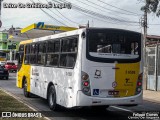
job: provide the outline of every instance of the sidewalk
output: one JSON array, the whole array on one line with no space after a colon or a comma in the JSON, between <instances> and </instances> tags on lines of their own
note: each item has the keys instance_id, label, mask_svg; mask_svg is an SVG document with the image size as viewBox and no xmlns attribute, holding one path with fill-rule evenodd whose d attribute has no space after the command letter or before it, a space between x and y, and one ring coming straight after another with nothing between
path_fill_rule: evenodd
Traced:
<instances>
[{"instance_id":1,"label":"sidewalk","mask_svg":"<svg viewBox=\"0 0 160 120\"><path fill-rule=\"evenodd\" d=\"M0 89L0 120L4 119L7 120L5 119L18 120L28 120L32 119L37 120L50 120L42 114L43 113L37 112L37 110L27 104L22 100L21 100L13 94L6 91L1 88Z\"/></svg>"},{"instance_id":2,"label":"sidewalk","mask_svg":"<svg viewBox=\"0 0 160 120\"><path fill-rule=\"evenodd\" d=\"M143 90L143 99L149 101L157 103L160 103L160 91L155 91L147 90Z\"/></svg>"}]
</instances>

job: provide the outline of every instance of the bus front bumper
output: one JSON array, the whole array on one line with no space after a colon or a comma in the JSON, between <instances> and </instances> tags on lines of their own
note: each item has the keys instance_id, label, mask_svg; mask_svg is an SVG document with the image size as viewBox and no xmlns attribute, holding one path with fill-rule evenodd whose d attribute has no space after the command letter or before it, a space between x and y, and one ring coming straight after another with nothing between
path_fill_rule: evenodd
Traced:
<instances>
[{"instance_id":1,"label":"bus front bumper","mask_svg":"<svg viewBox=\"0 0 160 120\"><path fill-rule=\"evenodd\" d=\"M98 97L88 96L82 93L82 91L78 91L77 94L77 102L76 106L94 106L109 105L130 105L141 104L143 100L142 97L143 96L142 93L143 93L141 90L141 93L137 95L128 97L116 98L102 98Z\"/></svg>"}]
</instances>

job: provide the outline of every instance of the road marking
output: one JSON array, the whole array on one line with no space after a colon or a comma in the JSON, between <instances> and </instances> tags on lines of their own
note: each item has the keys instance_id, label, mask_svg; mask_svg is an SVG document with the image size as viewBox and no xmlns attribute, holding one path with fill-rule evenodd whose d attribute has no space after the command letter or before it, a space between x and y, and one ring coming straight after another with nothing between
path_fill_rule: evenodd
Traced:
<instances>
[{"instance_id":1,"label":"road marking","mask_svg":"<svg viewBox=\"0 0 160 120\"><path fill-rule=\"evenodd\" d=\"M9 76L9 78L13 78L15 79L17 78L13 76Z\"/></svg>"},{"instance_id":2,"label":"road marking","mask_svg":"<svg viewBox=\"0 0 160 120\"><path fill-rule=\"evenodd\" d=\"M132 113L133 113L133 111L126 109L114 106L110 106L110 107L124 111L126 111Z\"/></svg>"}]
</instances>

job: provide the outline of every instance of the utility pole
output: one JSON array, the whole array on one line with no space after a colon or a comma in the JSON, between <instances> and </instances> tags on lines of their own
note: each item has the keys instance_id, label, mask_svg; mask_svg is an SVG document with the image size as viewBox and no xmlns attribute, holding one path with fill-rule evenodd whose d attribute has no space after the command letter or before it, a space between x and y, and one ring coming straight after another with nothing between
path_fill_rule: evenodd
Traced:
<instances>
[{"instance_id":1,"label":"utility pole","mask_svg":"<svg viewBox=\"0 0 160 120\"><path fill-rule=\"evenodd\" d=\"M87 28L89 28L89 21L88 19Z\"/></svg>"},{"instance_id":2,"label":"utility pole","mask_svg":"<svg viewBox=\"0 0 160 120\"><path fill-rule=\"evenodd\" d=\"M4 0L0 0L0 17L1 15L1 9L2 1Z\"/></svg>"},{"instance_id":3,"label":"utility pole","mask_svg":"<svg viewBox=\"0 0 160 120\"><path fill-rule=\"evenodd\" d=\"M12 34L13 36L14 30L13 24L12 27L10 29L10 34ZM12 61L12 47L11 47L10 52L10 61ZM12 44L12 40L10 40L11 42L11 46L12 46L13 42Z\"/></svg>"},{"instance_id":4,"label":"utility pole","mask_svg":"<svg viewBox=\"0 0 160 120\"><path fill-rule=\"evenodd\" d=\"M1 8L2 2L4 0L0 0L0 28L2 26L1 15L1 10L2 6Z\"/></svg>"},{"instance_id":5,"label":"utility pole","mask_svg":"<svg viewBox=\"0 0 160 120\"><path fill-rule=\"evenodd\" d=\"M143 80L144 86L143 84L143 89L147 89L147 67L148 69L146 62L147 57L146 56L146 48L147 34L147 7L148 7L146 4L146 8L144 10L143 26L144 28L144 34L143 38L144 36L143 47L143 59L144 63L143 61L144 67L144 69L143 74L144 72L143 76Z\"/></svg>"}]
</instances>

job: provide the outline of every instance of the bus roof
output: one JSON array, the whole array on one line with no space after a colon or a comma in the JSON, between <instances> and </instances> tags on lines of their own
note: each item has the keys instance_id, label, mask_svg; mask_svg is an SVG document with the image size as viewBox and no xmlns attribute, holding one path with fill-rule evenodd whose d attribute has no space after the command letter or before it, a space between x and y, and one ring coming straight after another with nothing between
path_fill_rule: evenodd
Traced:
<instances>
[{"instance_id":1,"label":"bus roof","mask_svg":"<svg viewBox=\"0 0 160 120\"><path fill-rule=\"evenodd\" d=\"M93 27L94 28L91 27L89 28L83 28L70 31L68 31L56 34L46 36L32 39L30 40L21 41L20 44L25 44L34 42L41 41L45 40L50 39L62 38L68 36L77 35L81 33L83 32L81 31L90 30L97 30L95 29L100 30L101 29L103 32L103 30L107 30L110 31L108 30L114 31L115 30L125 32L136 33L141 34L139 32L122 29L114 28L97 28Z\"/></svg>"}]
</instances>

